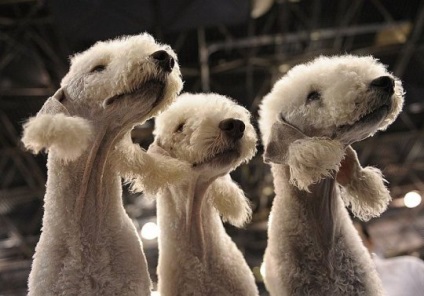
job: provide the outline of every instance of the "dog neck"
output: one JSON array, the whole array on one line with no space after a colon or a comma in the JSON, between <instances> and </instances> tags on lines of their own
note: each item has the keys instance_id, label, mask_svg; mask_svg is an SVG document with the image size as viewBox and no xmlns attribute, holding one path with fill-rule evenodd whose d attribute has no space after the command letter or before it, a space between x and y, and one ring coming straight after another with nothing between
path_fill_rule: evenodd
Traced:
<instances>
[{"instance_id":1,"label":"dog neck","mask_svg":"<svg viewBox=\"0 0 424 296\"><path fill-rule=\"evenodd\" d=\"M194 182L189 184L189 188L187 196L189 200L187 204L186 228L185 230L188 235L189 243L193 248L193 252L200 260L204 261L206 256L205 247L205 234L204 225L202 217L202 209L205 203L205 198L207 189L211 183L210 181L202 180L198 179Z\"/></svg>"},{"instance_id":2,"label":"dog neck","mask_svg":"<svg viewBox=\"0 0 424 296\"><path fill-rule=\"evenodd\" d=\"M323 253L323 263L328 266L331 273L331 260L333 253L333 247L335 242L335 238L339 224L336 213L336 210L339 200L335 179L332 177L325 178L309 187L310 192L301 190L289 183L290 175L290 168L286 165L273 164L272 169L274 176L274 182L276 189L276 202L281 204L285 207L292 207L301 213L298 214L304 215L303 219L307 222L308 234L318 247Z\"/></svg>"},{"instance_id":3,"label":"dog neck","mask_svg":"<svg viewBox=\"0 0 424 296\"><path fill-rule=\"evenodd\" d=\"M94 128L94 138L86 154L82 178L79 187L79 192L75 202L74 210L76 219L80 221L90 186L95 186L95 198L96 206L95 210L101 214L104 204L107 203L107 194L104 194L104 187L108 182L104 179L106 166L110 164L110 154L119 141L123 139L125 135L130 133L136 121L136 117L130 117L123 121L110 119L113 109L106 112L97 112L74 107L69 112L77 112L89 118L96 118L90 120ZM98 224L102 224L99 220Z\"/></svg>"},{"instance_id":4,"label":"dog neck","mask_svg":"<svg viewBox=\"0 0 424 296\"><path fill-rule=\"evenodd\" d=\"M169 187L161 197L158 207L158 211L168 211L160 204L167 204L172 200L177 211L172 214L175 216L170 218L178 221L178 230L183 232L180 233L184 238L190 253L197 257L202 262L207 261L207 250L209 234L209 229L215 226L209 225L215 213L219 221L219 215L214 210L207 200L208 195L206 193L210 185L217 178L203 178L201 174L194 172L184 185L173 186ZM172 237L177 234L172 233L168 234L163 233L164 235ZM170 197L165 195L172 195Z\"/></svg>"},{"instance_id":5,"label":"dog neck","mask_svg":"<svg viewBox=\"0 0 424 296\"><path fill-rule=\"evenodd\" d=\"M66 163L55 157L54 153L49 153L49 179L52 184L62 184L59 186L55 185L54 196L49 197L47 203L54 204L53 208L62 212L66 215L64 219L74 226L82 235L93 237L90 239L99 239L102 225L106 215L109 215L112 209L117 208L115 203L122 204L120 190L115 190L115 186L121 185L117 173L112 168L108 169L112 164L110 158L110 153L125 133L117 130L109 131L103 127L94 129L95 136L86 152L74 161Z\"/></svg>"}]
</instances>

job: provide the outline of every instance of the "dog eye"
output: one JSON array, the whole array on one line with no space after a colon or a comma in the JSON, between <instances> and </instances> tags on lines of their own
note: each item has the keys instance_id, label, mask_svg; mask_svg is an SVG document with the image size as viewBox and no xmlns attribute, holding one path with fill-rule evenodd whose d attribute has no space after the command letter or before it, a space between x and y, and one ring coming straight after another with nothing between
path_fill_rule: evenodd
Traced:
<instances>
[{"instance_id":1,"label":"dog eye","mask_svg":"<svg viewBox=\"0 0 424 296\"><path fill-rule=\"evenodd\" d=\"M307 103L313 101L319 100L320 98L320 93L316 91L311 91L307 96Z\"/></svg>"},{"instance_id":2,"label":"dog eye","mask_svg":"<svg viewBox=\"0 0 424 296\"><path fill-rule=\"evenodd\" d=\"M90 70L90 73L99 72L101 72L105 70L106 68L106 66L104 65L98 65L96 66Z\"/></svg>"},{"instance_id":3,"label":"dog eye","mask_svg":"<svg viewBox=\"0 0 424 296\"><path fill-rule=\"evenodd\" d=\"M175 132L180 133L183 131L184 127L184 123L185 125L184 121L183 123L180 123L176 129Z\"/></svg>"}]
</instances>

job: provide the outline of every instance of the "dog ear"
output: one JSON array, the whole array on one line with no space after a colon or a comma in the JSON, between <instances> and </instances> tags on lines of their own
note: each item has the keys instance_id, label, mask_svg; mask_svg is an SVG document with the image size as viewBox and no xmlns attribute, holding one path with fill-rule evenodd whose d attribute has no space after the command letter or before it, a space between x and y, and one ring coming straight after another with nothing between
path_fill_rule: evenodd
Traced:
<instances>
[{"instance_id":1,"label":"dog ear","mask_svg":"<svg viewBox=\"0 0 424 296\"><path fill-rule=\"evenodd\" d=\"M163 148L161 146L160 141L159 139L155 139L155 141L150 145L148 149L148 153L153 154L161 155L171 157L170 153Z\"/></svg>"},{"instance_id":2,"label":"dog ear","mask_svg":"<svg viewBox=\"0 0 424 296\"><path fill-rule=\"evenodd\" d=\"M355 150L349 145L346 149L345 158L342 160L340 169L336 177L337 182L341 185L341 196L347 207L350 206L352 213L357 217L365 221L378 216L386 210L387 206L391 199L390 193L384 184L386 182L384 179L380 170L373 167L367 167L363 168L360 164Z\"/></svg>"},{"instance_id":3,"label":"dog ear","mask_svg":"<svg viewBox=\"0 0 424 296\"><path fill-rule=\"evenodd\" d=\"M290 169L290 183L302 190L308 191L309 185L317 182L323 178L331 176L337 171L341 160L344 154L343 146L340 142L326 138L314 137L309 137L293 126L284 121L275 122L271 131L270 140L265 149L265 162L270 162L282 164L283 163L288 165Z\"/></svg>"},{"instance_id":4,"label":"dog ear","mask_svg":"<svg viewBox=\"0 0 424 296\"><path fill-rule=\"evenodd\" d=\"M63 90L59 89L53 96L46 100L43 106L36 116L29 119L24 125L22 141L25 147L36 154L45 149L49 151L55 151L55 155L65 161L71 161L79 157L87 147L92 135L92 127L89 121L78 117L71 117L68 111L61 101L65 94Z\"/></svg>"},{"instance_id":5,"label":"dog ear","mask_svg":"<svg viewBox=\"0 0 424 296\"><path fill-rule=\"evenodd\" d=\"M268 142L265 147L264 160L267 163L271 163L269 162L280 164L287 163L287 156L290 145L295 141L300 139L308 137L300 131L294 127L288 124L284 121L278 121L273 124Z\"/></svg>"},{"instance_id":6,"label":"dog ear","mask_svg":"<svg viewBox=\"0 0 424 296\"><path fill-rule=\"evenodd\" d=\"M311 137L308 138L297 140L290 145L287 158L287 163L290 169L290 183L302 190L309 191L308 187L324 178L333 176L338 169L344 154L343 146L340 142L326 138Z\"/></svg>"},{"instance_id":7,"label":"dog ear","mask_svg":"<svg viewBox=\"0 0 424 296\"><path fill-rule=\"evenodd\" d=\"M210 199L215 207L221 215L223 222L227 221L231 224L237 227L241 227L250 221L252 213L250 203L243 191L231 178L229 174L216 179L210 186L205 194L210 195Z\"/></svg>"},{"instance_id":8,"label":"dog ear","mask_svg":"<svg viewBox=\"0 0 424 296\"><path fill-rule=\"evenodd\" d=\"M67 97L63 88L59 88L56 92L52 97L48 98L40 110L37 114L37 115L46 114L55 114L62 113L69 116L70 115L67 109L62 103L62 101Z\"/></svg>"}]
</instances>

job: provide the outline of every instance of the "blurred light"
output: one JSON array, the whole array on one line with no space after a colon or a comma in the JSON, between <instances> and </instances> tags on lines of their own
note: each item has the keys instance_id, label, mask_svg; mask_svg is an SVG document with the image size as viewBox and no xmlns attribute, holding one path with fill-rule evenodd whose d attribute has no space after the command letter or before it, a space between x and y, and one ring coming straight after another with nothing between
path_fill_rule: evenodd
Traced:
<instances>
[{"instance_id":1,"label":"blurred light","mask_svg":"<svg viewBox=\"0 0 424 296\"><path fill-rule=\"evenodd\" d=\"M260 270L260 272L263 278L264 278L266 274L265 264L264 261L261 265Z\"/></svg>"},{"instance_id":2,"label":"blurred light","mask_svg":"<svg viewBox=\"0 0 424 296\"><path fill-rule=\"evenodd\" d=\"M414 208L418 206L421 203L422 199L421 195L417 192L413 191L409 192L404 196L404 203L406 207L410 208Z\"/></svg>"},{"instance_id":3,"label":"blurred light","mask_svg":"<svg viewBox=\"0 0 424 296\"><path fill-rule=\"evenodd\" d=\"M273 187L269 186L265 186L264 188L263 186L262 193L263 195L268 196L272 195L274 192L274 191Z\"/></svg>"},{"instance_id":4,"label":"blurred light","mask_svg":"<svg viewBox=\"0 0 424 296\"><path fill-rule=\"evenodd\" d=\"M281 73L285 73L289 71L291 67L289 64L283 64L278 67L280 68L278 68Z\"/></svg>"},{"instance_id":5,"label":"blurred light","mask_svg":"<svg viewBox=\"0 0 424 296\"><path fill-rule=\"evenodd\" d=\"M397 208L403 208L405 207L404 200L403 198L395 198L391 201L390 206L390 207Z\"/></svg>"},{"instance_id":6,"label":"blurred light","mask_svg":"<svg viewBox=\"0 0 424 296\"><path fill-rule=\"evenodd\" d=\"M420 113L424 111L424 104L420 102L421 103L414 103L408 104L408 111L412 113L416 114Z\"/></svg>"},{"instance_id":7,"label":"blurred light","mask_svg":"<svg viewBox=\"0 0 424 296\"><path fill-rule=\"evenodd\" d=\"M380 46L380 47L385 46L397 44L402 44L407 41L413 27L413 24L410 22L404 22L404 23L385 28L378 31L375 37L375 45Z\"/></svg>"},{"instance_id":8,"label":"blurred light","mask_svg":"<svg viewBox=\"0 0 424 296\"><path fill-rule=\"evenodd\" d=\"M152 222L146 222L141 229L141 237L147 240L152 240L158 237L159 233L159 229L156 223Z\"/></svg>"},{"instance_id":9,"label":"blurred light","mask_svg":"<svg viewBox=\"0 0 424 296\"><path fill-rule=\"evenodd\" d=\"M252 272L255 278L255 281L259 282L263 282L263 278L260 272L260 267L256 266L252 268Z\"/></svg>"},{"instance_id":10,"label":"blurred light","mask_svg":"<svg viewBox=\"0 0 424 296\"><path fill-rule=\"evenodd\" d=\"M320 39L321 35L321 33L319 32L312 32L310 35L310 39L314 41L316 41Z\"/></svg>"},{"instance_id":11,"label":"blurred light","mask_svg":"<svg viewBox=\"0 0 424 296\"><path fill-rule=\"evenodd\" d=\"M160 293L157 291L151 291L151 296L160 296Z\"/></svg>"}]
</instances>

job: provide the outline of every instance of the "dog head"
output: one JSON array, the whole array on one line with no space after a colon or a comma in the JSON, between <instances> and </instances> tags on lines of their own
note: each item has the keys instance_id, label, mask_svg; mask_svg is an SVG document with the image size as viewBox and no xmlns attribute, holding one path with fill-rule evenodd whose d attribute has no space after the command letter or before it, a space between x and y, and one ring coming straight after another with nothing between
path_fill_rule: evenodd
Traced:
<instances>
[{"instance_id":1,"label":"dog head","mask_svg":"<svg viewBox=\"0 0 424 296\"><path fill-rule=\"evenodd\" d=\"M135 124L142 123L172 102L182 88L180 73L175 54L168 46L158 44L148 33L136 36L126 37L104 42L99 42L86 51L76 55L72 58L69 73L63 78L60 89L51 97L47 99L37 116L30 119L25 125L22 139L26 147L37 153L42 149L57 150L56 155L67 160L76 159L87 147L93 135L102 134L108 135L129 131ZM103 132L99 133L100 128Z\"/></svg>"},{"instance_id":2,"label":"dog head","mask_svg":"<svg viewBox=\"0 0 424 296\"><path fill-rule=\"evenodd\" d=\"M155 143L168 152L171 156L190 163L198 171L211 176L227 174L242 163L252 158L256 151L256 133L250 121L250 113L244 108L224 96L213 94L182 94L173 105L156 118Z\"/></svg>"},{"instance_id":3,"label":"dog head","mask_svg":"<svg viewBox=\"0 0 424 296\"><path fill-rule=\"evenodd\" d=\"M379 130L383 130L396 119L402 108L404 92L400 81L386 70L384 66L371 57L357 57L348 55L335 57L321 57L307 64L296 66L284 77L276 83L272 91L264 99L260 109L260 119L259 123L265 147L265 160L274 163L287 164L290 168L290 182L302 190L308 190L308 186L326 177L335 177L344 190L343 199L356 215L364 219L379 215L386 208L391 196L386 188L380 170L372 168L362 168L354 151L349 145L372 135Z\"/></svg>"},{"instance_id":4,"label":"dog head","mask_svg":"<svg viewBox=\"0 0 424 296\"><path fill-rule=\"evenodd\" d=\"M236 226L241 226L249 220L251 215L250 204L243 191L232 180L229 173L242 163L247 161L253 157L256 151L256 133L250 121L250 113L245 109L226 97L216 94L183 94L164 112L156 118L155 137L155 142L150 146L149 151L156 151L156 153L168 155L191 164L194 172L202 178L213 181L207 192L208 199L222 216L224 221L228 221Z\"/></svg>"},{"instance_id":5,"label":"dog head","mask_svg":"<svg viewBox=\"0 0 424 296\"><path fill-rule=\"evenodd\" d=\"M299 65L290 70L287 75L278 81L271 92L264 98L260 112L260 127L263 137L263 143L269 143L271 130L274 123L282 120L294 126L308 136L313 137L324 137L338 140L347 145L373 135L376 131L384 129L395 120L401 110L403 103L403 89L400 81L387 71L385 67L375 59L371 57L359 57L347 55L334 57L320 57L307 64Z\"/></svg>"},{"instance_id":6,"label":"dog head","mask_svg":"<svg viewBox=\"0 0 424 296\"><path fill-rule=\"evenodd\" d=\"M169 46L158 44L148 33L134 36L123 37L107 41L98 42L87 50L72 57L70 70L61 82L61 88L52 99L46 102L46 109L59 103L72 115L95 120L102 120L109 125L133 125L144 121L155 114L169 104L176 96L182 88L181 76L176 56Z\"/></svg>"}]
</instances>

